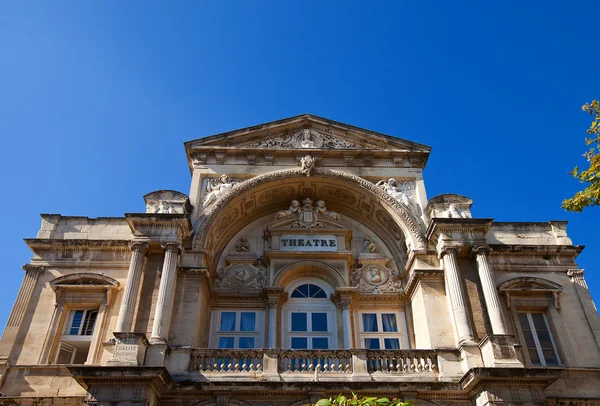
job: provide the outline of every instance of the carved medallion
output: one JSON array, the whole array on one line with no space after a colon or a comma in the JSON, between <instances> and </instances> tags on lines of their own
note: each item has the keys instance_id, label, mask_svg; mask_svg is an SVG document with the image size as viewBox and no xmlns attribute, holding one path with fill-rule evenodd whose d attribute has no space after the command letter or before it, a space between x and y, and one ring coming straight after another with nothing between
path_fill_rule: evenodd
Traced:
<instances>
[{"instance_id":1,"label":"carved medallion","mask_svg":"<svg viewBox=\"0 0 600 406\"><path fill-rule=\"evenodd\" d=\"M266 270L257 268L250 264L236 263L217 271L213 287L218 290L229 290L252 289L262 289L266 282Z\"/></svg>"},{"instance_id":2,"label":"carved medallion","mask_svg":"<svg viewBox=\"0 0 600 406\"><path fill-rule=\"evenodd\" d=\"M352 271L351 278L354 286L358 287L360 292L371 293L376 293L399 292L401 287L399 278L393 270L378 264L368 264L362 266L359 268Z\"/></svg>"}]
</instances>

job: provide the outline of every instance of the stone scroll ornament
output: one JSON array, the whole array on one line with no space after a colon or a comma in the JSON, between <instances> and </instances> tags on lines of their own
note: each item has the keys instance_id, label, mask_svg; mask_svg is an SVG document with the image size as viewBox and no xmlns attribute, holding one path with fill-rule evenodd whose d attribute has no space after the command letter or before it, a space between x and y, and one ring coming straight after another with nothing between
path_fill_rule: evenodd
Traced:
<instances>
[{"instance_id":1,"label":"stone scroll ornament","mask_svg":"<svg viewBox=\"0 0 600 406\"><path fill-rule=\"evenodd\" d=\"M214 282L213 287L218 290L222 290L235 291L245 289L253 289L260 290L265 286L266 280L266 270L257 268L250 264L237 263L218 270Z\"/></svg>"},{"instance_id":2,"label":"stone scroll ornament","mask_svg":"<svg viewBox=\"0 0 600 406\"><path fill-rule=\"evenodd\" d=\"M269 138L254 145L254 147L263 148L285 148L308 149L341 149L360 148L359 146L330 135L322 133L313 129L304 129L292 134L274 138Z\"/></svg>"},{"instance_id":3,"label":"stone scroll ornament","mask_svg":"<svg viewBox=\"0 0 600 406\"><path fill-rule=\"evenodd\" d=\"M219 178L218 180L209 179L206 191L207 193L203 203L204 207L206 207L218 199L222 195L229 191L235 186L237 182L229 178L227 175L223 174Z\"/></svg>"},{"instance_id":4,"label":"stone scroll ornament","mask_svg":"<svg viewBox=\"0 0 600 406\"><path fill-rule=\"evenodd\" d=\"M393 270L378 264L365 264L352 271L351 277L353 285L357 287L360 292L377 294L378 293L383 293L396 292L400 291L401 286L399 278L397 274Z\"/></svg>"}]
</instances>

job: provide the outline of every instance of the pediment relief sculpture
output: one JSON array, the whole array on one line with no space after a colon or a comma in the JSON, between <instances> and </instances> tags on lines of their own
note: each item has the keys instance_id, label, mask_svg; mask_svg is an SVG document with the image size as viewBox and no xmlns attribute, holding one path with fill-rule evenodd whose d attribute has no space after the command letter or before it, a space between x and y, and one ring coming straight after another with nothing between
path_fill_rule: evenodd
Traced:
<instances>
[{"instance_id":1,"label":"pediment relief sculpture","mask_svg":"<svg viewBox=\"0 0 600 406\"><path fill-rule=\"evenodd\" d=\"M267 274L265 269L257 268L250 264L244 263L236 263L217 271L213 285L216 290L230 291L247 290L259 290L264 287L267 279Z\"/></svg>"},{"instance_id":2,"label":"pediment relief sculpture","mask_svg":"<svg viewBox=\"0 0 600 406\"><path fill-rule=\"evenodd\" d=\"M388 180L380 180L375 185L385 191L390 197L403 204L408 208L413 216L417 218L420 217L420 214L414 190L414 184L411 182L404 182L400 183L393 178L389 178Z\"/></svg>"},{"instance_id":3,"label":"pediment relief sculpture","mask_svg":"<svg viewBox=\"0 0 600 406\"><path fill-rule=\"evenodd\" d=\"M289 209L281 210L275 215L275 221L294 220L291 224L286 226L290 228L339 228L344 226L332 222L341 221L339 213L327 209L324 200L318 200L315 207L311 198L308 197L302 200L302 206L298 200L292 200Z\"/></svg>"},{"instance_id":4,"label":"pediment relief sculpture","mask_svg":"<svg viewBox=\"0 0 600 406\"><path fill-rule=\"evenodd\" d=\"M145 195L144 197L146 208L145 212L155 214L184 214L189 212L189 199L185 194L170 190L159 190Z\"/></svg>"},{"instance_id":5,"label":"pediment relief sculpture","mask_svg":"<svg viewBox=\"0 0 600 406\"><path fill-rule=\"evenodd\" d=\"M237 183L237 181L231 179L228 175L223 174L217 179L209 179L206 191L207 193L205 197L203 205L206 207L215 201L221 196L233 188Z\"/></svg>"},{"instance_id":6,"label":"pediment relief sculpture","mask_svg":"<svg viewBox=\"0 0 600 406\"><path fill-rule=\"evenodd\" d=\"M391 269L379 264L362 264L360 267L352 271L351 275L352 285L358 287L359 292L376 294L379 293L385 293L400 292L401 286L399 276Z\"/></svg>"},{"instance_id":7,"label":"pediment relief sculpture","mask_svg":"<svg viewBox=\"0 0 600 406\"><path fill-rule=\"evenodd\" d=\"M426 217L430 219L435 218L470 218L472 217L470 209L473 202L472 200L464 196L453 194L441 194L443 195L436 196L430 199L425 210Z\"/></svg>"},{"instance_id":8,"label":"pediment relief sculpture","mask_svg":"<svg viewBox=\"0 0 600 406\"><path fill-rule=\"evenodd\" d=\"M307 149L355 149L360 147L352 143L333 136L329 134L323 133L313 129L304 129L294 133L273 138L268 138L265 140L252 145L252 146L260 148L284 148Z\"/></svg>"}]
</instances>

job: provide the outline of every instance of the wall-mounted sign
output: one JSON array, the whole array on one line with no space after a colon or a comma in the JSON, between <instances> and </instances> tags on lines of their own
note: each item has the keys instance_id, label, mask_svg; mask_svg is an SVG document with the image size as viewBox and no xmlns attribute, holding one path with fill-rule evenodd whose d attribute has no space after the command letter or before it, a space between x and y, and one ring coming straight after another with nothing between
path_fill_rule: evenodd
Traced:
<instances>
[{"instance_id":1,"label":"wall-mounted sign","mask_svg":"<svg viewBox=\"0 0 600 406\"><path fill-rule=\"evenodd\" d=\"M314 235L281 235L280 240L280 250L295 251L338 251L337 237L334 235Z\"/></svg>"}]
</instances>

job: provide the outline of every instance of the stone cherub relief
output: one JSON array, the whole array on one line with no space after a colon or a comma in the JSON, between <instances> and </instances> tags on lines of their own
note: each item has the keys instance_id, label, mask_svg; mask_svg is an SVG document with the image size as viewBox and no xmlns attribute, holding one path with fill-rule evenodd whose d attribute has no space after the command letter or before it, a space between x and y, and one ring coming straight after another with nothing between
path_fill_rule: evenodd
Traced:
<instances>
[{"instance_id":1,"label":"stone cherub relief","mask_svg":"<svg viewBox=\"0 0 600 406\"><path fill-rule=\"evenodd\" d=\"M238 252L244 253L245 252L249 252L250 250L250 245L248 240L246 236L242 237L236 242L235 247L235 251Z\"/></svg>"},{"instance_id":2,"label":"stone cherub relief","mask_svg":"<svg viewBox=\"0 0 600 406\"><path fill-rule=\"evenodd\" d=\"M360 148L356 145L338 138L331 135L320 132L313 129L304 129L294 133L273 138L269 138L253 145L254 147L263 148L286 148L309 149L335 149Z\"/></svg>"},{"instance_id":3,"label":"stone cherub relief","mask_svg":"<svg viewBox=\"0 0 600 406\"><path fill-rule=\"evenodd\" d=\"M217 271L213 285L216 290L234 291L250 289L260 290L265 286L267 275L266 270L261 268L257 268L250 264L244 263L236 263Z\"/></svg>"},{"instance_id":4,"label":"stone cherub relief","mask_svg":"<svg viewBox=\"0 0 600 406\"><path fill-rule=\"evenodd\" d=\"M175 212L175 210L173 206L168 203L168 202L163 200L152 208L152 212L158 214L171 214Z\"/></svg>"},{"instance_id":5,"label":"stone cherub relief","mask_svg":"<svg viewBox=\"0 0 600 406\"><path fill-rule=\"evenodd\" d=\"M351 276L352 284L357 287L360 292L377 294L376 293L398 292L401 287L399 276L396 271L379 264L360 264L358 268L352 271Z\"/></svg>"},{"instance_id":6,"label":"stone cherub relief","mask_svg":"<svg viewBox=\"0 0 600 406\"><path fill-rule=\"evenodd\" d=\"M305 155L301 160L301 169L303 173L304 174L308 177L310 177L311 173L313 170L315 166L315 162L314 158L310 155Z\"/></svg>"},{"instance_id":7,"label":"stone cherub relief","mask_svg":"<svg viewBox=\"0 0 600 406\"><path fill-rule=\"evenodd\" d=\"M383 190L391 197L406 206L410 211L413 216L417 218L421 216L418 210L418 203L417 205L412 183L406 182L400 184L393 178L386 180L380 180L375 185Z\"/></svg>"},{"instance_id":8,"label":"stone cherub relief","mask_svg":"<svg viewBox=\"0 0 600 406\"><path fill-rule=\"evenodd\" d=\"M220 196L224 194L235 186L237 182L231 179L227 175L223 174L219 178L215 183L212 179L209 180L206 191L207 193L205 197L203 205L205 207L217 200Z\"/></svg>"},{"instance_id":9,"label":"stone cherub relief","mask_svg":"<svg viewBox=\"0 0 600 406\"><path fill-rule=\"evenodd\" d=\"M366 235L365 238L363 248L364 246L363 252L366 253L376 253L378 252L378 248L376 244L372 239L370 235Z\"/></svg>"},{"instance_id":10,"label":"stone cherub relief","mask_svg":"<svg viewBox=\"0 0 600 406\"><path fill-rule=\"evenodd\" d=\"M324 200L318 200L315 207L312 199L308 197L302 200L302 206L298 200L292 200L289 208L278 212L275 217L276 221L284 220L287 218L294 218L298 219L289 226L291 228L327 228L326 224L318 219L327 219L331 221L340 221L341 219L339 213L327 209Z\"/></svg>"},{"instance_id":11,"label":"stone cherub relief","mask_svg":"<svg viewBox=\"0 0 600 406\"><path fill-rule=\"evenodd\" d=\"M448 209L445 213L448 218L470 218L470 216L466 213L458 208L455 204L450 204L449 208Z\"/></svg>"}]
</instances>

